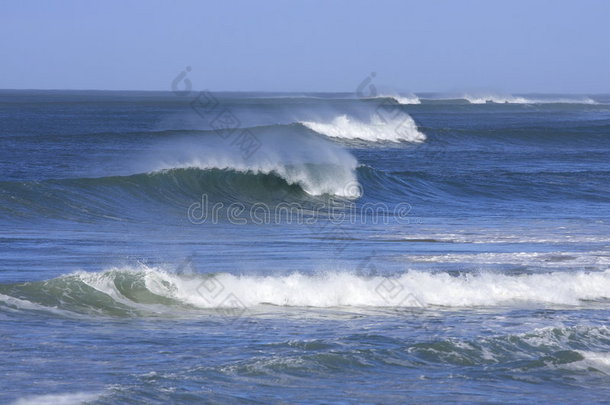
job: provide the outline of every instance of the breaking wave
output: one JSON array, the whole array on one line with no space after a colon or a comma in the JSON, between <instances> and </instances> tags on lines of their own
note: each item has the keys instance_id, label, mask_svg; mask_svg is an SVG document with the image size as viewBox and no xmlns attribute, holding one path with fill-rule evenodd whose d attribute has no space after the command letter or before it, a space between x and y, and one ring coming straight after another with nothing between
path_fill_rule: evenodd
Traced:
<instances>
[{"instance_id":1,"label":"breaking wave","mask_svg":"<svg viewBox=\"0 0 610 405\"><path fill-rule=\"evenodd\" d=\"M302 121L301 124L314 131L320 134L334 138L347 139L357 139L366 141L413 142L422 142L426 140L426 135L419 130L414 120L408 114L398 114L398 116L387 121L379 116L373 116L369 122L361 121L345 115L341 115L327 122L307 121Z\"/></svg>"},{"instance_id":2,"label":"breaking wave","mask_svg":"<svg viewBox=\"0 0 610 405\"><path fill-rule=\"evenodd\" d=\"M138 171L151 173L180 169L219 170L225 172L235 172L250 175L272 175L280 177L290 185L297 185L308 194L316 196L326 194L350 198L360 197L352 192L358 184L356 172L358 161L349 151L323 138L291 126L259 129L255 139L255 149L243 150L236 142L218 140L218 136L176 139L159 146L157 152L150 154L138 167ZM285 132L288 127L294 129L292 136L286 136Z\"/></svg>"},{"instance_id":3,"label":"breaking wave","mask_svg":"<svg viewBox=\"0 0 610 405\"><path fill-rule=\"evenodd\" d=\"M562 305L586 305L586 301L603 301L610 298L610 272L559 272L539 274L510 275L491 273L457 275L411 271L391 276L368 276L347 272L331 272L312 275L299 273L263 276L229 274L178 274L161 269L142 266L135 268L115 268L100 272L79 272L45 281L0 285L0 308L18 310L47 310L51 312L62 311L124 316L219 308L248 308L266 305L293 307L400 307L415 308L438 307L488 307L518 305L539 306Z\"/></svg>"}]
</instances>

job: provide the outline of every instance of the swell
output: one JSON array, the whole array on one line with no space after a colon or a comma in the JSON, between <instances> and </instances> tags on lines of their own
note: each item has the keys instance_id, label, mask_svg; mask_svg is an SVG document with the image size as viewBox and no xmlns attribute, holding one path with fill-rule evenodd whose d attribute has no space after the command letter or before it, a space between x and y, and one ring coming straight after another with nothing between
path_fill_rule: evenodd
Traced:
<instances>
[{"instance_id":1,"label":"swell","mask_svg":"<svg viewBox=\"0 0 610 405\"><path fill-rule=\"evenodd\" d=\"M120 316L137 316L164 313L179 314L184 311L226 308L248 309L268 305L287 307L315 307L319 308L350 307L430 308L443 307L451 308L525 306L529 308L543 308L557 306L587 306L593 304L607 305L610 297L610 272L561 272L513 275L491 273L467 274L458 275L413 271L387 276L366 276L351 272L336 272L313 274L294 273L289 275L265 276L235 275L227 273L209 274L177 274L162 269L141 266L134 268L115 268L100 272L79 272L44 281L0 285L0 302L3 309L63 311L75 313Z\"/></svg>"},{"instance_id":2,"label":"swell","mask_svg":"<svg viewBox=\"0 0 610 405\"><path fill-rule=\"evenodd\" d=\"M403 182L410 184L409 190L412 196L420 196L425 199L434 199L438 201L455 202L461 201L482 202L489 200L501 202L513 201L546 202L552 203L564 200L604 203L610 203L610 191L606 185L610 176L610 171L604 170L544 171L531 169L526 171L508 170L494 168L489 170L467 171L459 174L453 173L449 170L432 172L415 171L394 172L390 175L403 179Z\"/></svg>"},{"instance_id":3,"label":"swell","mask_svg":"<svg viewBox=\"0 0 610 405\"><path fill-rule=\"evenodd\" d=\"M299 176L290 177L284 174L292 172L290 166L283 168L283 173L272 169L266 170L227 168L207 168L191 167L168 169L125 176L111 176L95 178L53 179L38 181L0 182L0 217L5 216L9 220L43 218L50 219L83 221L110 220L140 220L159 215L184 217L188 207L197 202L201 202L204 195L207 202L228 205L234 202L249 208L256 204L265 204L271 207L281 203L298 203L302 210L338 203L377 201L400 203L407 197L417 195L417 185L385 172L366 166L356 167L357 182L332 182L338 169L332 165L310 165L295 167L296 174L306 172L311 176L304 179L312 183L307 187L322 190L329 184L337 189L330 192L311 193L299 180Z\"/></svg>"},{"instance_id":4,"label":"swell","mask_svg":"<svg viewBox=\"0 0 610 405\"><path fill-rule=\"evenodd\" d=\"M187 167L123 176L18 182L0 182L0 215L12 221L40 218L83 221L144 219L160 214L184 217L187 208L205 195L210 203L220 202L224 204L239 203L246 207L262 203L272 206L284 202L298 202L304 210L332 200L350 200L358 204L383 202L387 204L431 202L438 204L474 203L515 201L546 202L573 200L602 203L610 203L610 192L606 186L610 171L606 170L538 171L530 169L526 171L494 169L473 171L469 170L457 173L437 165L433 170L385 171L361 164L355 171L357 183L336 182L336 192L310 193L298 180L274 171ZM309 172L310 188L324 189L327 178L333 179L334 166L308 165L295 169L298 173ZM418 160L428 161L424 153L419 160L413 159L414 164L420 164ZM284 172L291 172L288 166Z\"/></svg>"},{"instance_id":5,"label":"swell","mask_svg":"<svg viewBox=\"0 0 610 405\"><path fill-rule=\"evenodd\" d=\"M184 216L186 208L194 202L200 201L204 193L211 201L220 201L228 203L239 202L247 205L258 202L275 203L294 200L307 201L313 199L297 184L291 184L274 172L265 173L250 171L241 172L229 169L219 169L179 168L135 175L22 182L0 182L0 216L4 213L8 219L29 218L49 218L67 220L113 220L140 219L160 212Z\"/></svg>"},{"instance_id":6,"label":"swell","mask_svg":"<svg viewBox=\"0 0 610 405\"><path fill-rule=\"evenodd\" d=\"M606 134L610 129L610 125L607 120L577 122L553 122L546 120L539 125L520 126L522 125L504 126L496 125L490 128L480 127L453 128L449 129L422 126L421 130L426 133L430 142L442 144L456 148L467 147L487 146L491 143L495 143L499 146L512 144L535 145L542 145L546 146L553 144L558 148L566 144L589 146L610 146L610 142Z\"/></svg>"},{"instance_id":7,"label":"swell","mask_svg":"<svg viewBox=\"0 0 610 405\"><path fill-rule=\"evenodd\" d=\"M121 139L130 138L148 138L153 139L182 136L218 137L219 132L213 129L187 128L173 129L174 128L162 129L105 131L95 131L83 133L79 132L62 134L45 134L43 139L55 140L81 138L100 138L104 140L115 138ZM269 130L282 130L288 132L292 129L302 127L301 123L291 123L287 124L281 124L259 125L241 128L257 132ZM35 137L30 135L16 135L8 134L4 137L19 138L26 140Z\"/></svg>"}]
</instances>

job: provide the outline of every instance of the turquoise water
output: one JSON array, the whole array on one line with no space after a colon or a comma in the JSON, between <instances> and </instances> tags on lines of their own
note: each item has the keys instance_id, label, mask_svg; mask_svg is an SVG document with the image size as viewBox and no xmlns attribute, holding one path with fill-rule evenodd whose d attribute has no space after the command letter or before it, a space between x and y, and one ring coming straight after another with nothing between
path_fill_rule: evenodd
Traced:
<instances>
[{"instance_id":1,"label":"turquoise water","mask_svg":"<svg viewBox=\"0 0 610 405\"><path fill-rule=\"evenodd\" d=\"M169 403L495 403L566 402L604 403L610 395L610 235L610 97L597 95L480 97L421 94L416 97L361 98L350 94L205 93L12 91L0 91L0 403L164 404Z\"/></svg>"}]
</instances>

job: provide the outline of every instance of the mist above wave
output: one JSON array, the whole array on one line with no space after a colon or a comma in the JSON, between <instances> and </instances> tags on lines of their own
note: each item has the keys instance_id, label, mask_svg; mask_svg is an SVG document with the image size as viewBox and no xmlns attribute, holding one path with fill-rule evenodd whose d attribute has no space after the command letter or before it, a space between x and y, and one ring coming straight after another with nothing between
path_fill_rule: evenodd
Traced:
<instances>
[{"instance_id":1,"label":"mist above wave","mask_svg":"<svg viewBox=\"0 0 610 405\"><path fill-rule=\"evenodd\" d=\"M246 155L238 142L230 138L226 139L213 135L205 137L186 137L163 143L137 166L143 171L154 172L180 168L217 169L256 174L271 174L279 176L289 184L299 186L309 195L320 195L327 194L350 198L360 197L359 186L356 173L358 161L351 153L340 146L316 135L299 132L285 133L286 128L275 129L254 134L258 148L252 153Z\"/></svg>"}]
</instances>

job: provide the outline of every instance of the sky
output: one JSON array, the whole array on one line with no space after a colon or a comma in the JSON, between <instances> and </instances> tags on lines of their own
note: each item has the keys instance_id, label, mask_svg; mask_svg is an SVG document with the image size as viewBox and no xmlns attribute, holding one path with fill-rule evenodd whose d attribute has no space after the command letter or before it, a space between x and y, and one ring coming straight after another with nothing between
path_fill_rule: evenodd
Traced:
<instances>
[{"instance_id":1,"label":"sky","mask_svg":"<svg viewBox=\"0 0 610 405\"><path fill-rule=\"evenodd\" d=\"M570 93L610 93L610 0L510 0L449 0L405 1L383 0L321 0L115 1L70 1L0 0L0 89L96 89L119 90L170 90L172 80L189 66L188 77L194 89L241 91L354 91L363 80L374 71L377 85L403 92L444 92L467 91Z\"/></svg>"}]
</instances>

